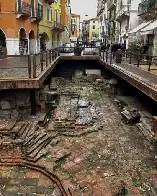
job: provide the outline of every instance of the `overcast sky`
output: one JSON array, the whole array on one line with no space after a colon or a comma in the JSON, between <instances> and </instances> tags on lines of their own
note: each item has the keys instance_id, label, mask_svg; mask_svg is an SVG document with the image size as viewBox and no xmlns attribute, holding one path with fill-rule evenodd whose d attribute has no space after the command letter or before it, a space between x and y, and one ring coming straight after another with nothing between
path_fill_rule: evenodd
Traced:
<instances>
[{"instance_id":1,"label":"overcast sky","mask_svg":"<svg viewBox=\"0 0 157 196\"><path fill-rule=\"evenodd\" d=\"M86 18L88 19L96 16L97 8L97 0L71 0L71 5L72 13L79 14L80 14L82 19L86 19ZM86 13L88 16L89 17L85 17Z\"/></svg>"}]
</instances>

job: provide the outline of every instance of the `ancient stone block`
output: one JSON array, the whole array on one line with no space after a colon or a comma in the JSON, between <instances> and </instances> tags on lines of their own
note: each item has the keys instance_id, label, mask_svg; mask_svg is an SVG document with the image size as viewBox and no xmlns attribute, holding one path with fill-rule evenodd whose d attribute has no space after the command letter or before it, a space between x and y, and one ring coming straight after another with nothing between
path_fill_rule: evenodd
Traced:
<instances>
[{"instance_id":1,"label":"ancient stone block","mask_svg":"<svg viewBox=\"0 0 157 196\"><path fill-rule=\"evenodd\" d=\"M157 136L157 116L153 116L152 123L152 130L155 134L156 138Z\"/></svg>"},{"instance_id":2,"label":"ancient stone block","mask_svg":"<svg viewBox=\"0 0 157 196\"><path fill-rule=\"evenodd\" d=\"M7 101L1 101L0 103L2 110L7 110L11 109L10 103Z\"/></svg>"},{"instance_id":3,"label":"ancient stone block","mask_svg":"<svg viewBox=\"0 0 157 196\"><path fill-rule=\"evenodd\" d=\"M97 69L86 69L85 74L86 72L87 77L89 75L101 75L101 70Z\"/></svg>"},{"instance_id":4,"label":"ancient stone block","mask_svg":"<svg viewBox=\"0 0 157 196\"><path fill-rule=\"evenodd\" d=\"M18 118L19 113L18 112L18 111L14 109L13 111L12 109L11 115L11 119L15 119Z\"/></svg>"}]
</instances>

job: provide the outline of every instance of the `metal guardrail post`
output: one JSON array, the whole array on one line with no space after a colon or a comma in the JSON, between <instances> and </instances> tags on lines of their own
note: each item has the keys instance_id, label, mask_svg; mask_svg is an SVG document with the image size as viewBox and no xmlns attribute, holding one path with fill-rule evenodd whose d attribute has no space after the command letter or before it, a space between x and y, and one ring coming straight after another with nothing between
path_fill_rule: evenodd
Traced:
<instances>
[{"instance_id":1,"label":"metal guardrail post","mask_svg":"<svg viewBox=\"0 0 157 196\"><path fill-rule=\"evenodd\" d=\"M129 64L133 63L132 62L131 59L132 55L130 51L130 55Z\"/></svg>"},{"instance_id":2,"label":"metal guardrail post","mask_svg":"<svg viewBox=\"0 0 157 196\"><path fill-rule=\"evenodd\" d=\"M110 58L110 66L112 63L112 53L111 51ZM113 52L113 54L114 54L114 53Z\"/></svg>"},{"instance_id":3,"label":"metal guardrail post","mask_svg":"<svg viewBox=\"0 0 157 196\"><path fill-rule=\"evenodd\" d=\"M151 69L151 56L149 56L149 62L148 71L152 70Z\"/></svg>"},{"instance_id":4,"label":"metal guardrail post","mask_svg":"<svg viewBox=\"0 0 157 196\"><path fill-rule=\"evenodd\" d=\"M137 67L141 66L140 65L140 53L138 53L138 58Z\"/></svg>"},{"instance_id":5,"label":"metal guardrail post","mask_svg":"<svg viewBox=\"0 0 157 196\"><path fill-rule=\"evenodd\" d=\"M33 78L36 78L36 55L33 55Z\"/></svg>"},{"instance_id":6,"label":"metal guardrail post","mask_svg":"<svg viewBox=\"0 0 157 196\"><path fill-rule=\"evenodd\" d=\"M106 50L106 64L108 60L108 50Z\"/></svg>"},{"instance_id":7,"label":"metal guardrail post","mask_svg":"<svg viewBox=\"0 0 157 196\"><path fill-rule=\"evenodd\" d=\"M54 61L54 48L52 51L52 61Z\"/></svg>"},{"instance_id":8,"label":"metal guardrail post","mask_svg":"<svg viewBox=\"0 0 157 196\"><path fill-rule=\"evenodd\" d=\"M30 79L31 77L31 57L32 56L28 55L28 75Z\"/></svg>"},{"instance_id":9,"label":"metal guardrail post","mask_svg":"<svg viewBox=\"0 0 157 196\"><path fill-rule=\"evenodd\" d=\"M46 49L46 67L48 66L48 55L47 54L48 54Z\"/></svg>"},{"instance_id":10,"label":"metal guardrail post","mask_svg":"<svg viewBox=\"0 0 157 196\"><path fill-rule=\"evenodd\" d=\"M43 53L40 53L40 59L41 71L43 71Z\"/></svg>"},{"instance_id":11,"label":"metal guardrail post","mask_svg":"<svg viewBox=\"0 0 157 196\"><path fill-rule=\"evenodd\" d=\"M60 48L58 48L58 56L60 56Z\"/></svg>"},{"instance_id":12,"label":"metal guardrail post","mask_svg":"<svg viewBox=\"0 0 157 196\"><path fill-rule=\"evenodd\" d=\"M51 65L51 50L49 50L49 61Z\"/></svg>"}]
</instances>

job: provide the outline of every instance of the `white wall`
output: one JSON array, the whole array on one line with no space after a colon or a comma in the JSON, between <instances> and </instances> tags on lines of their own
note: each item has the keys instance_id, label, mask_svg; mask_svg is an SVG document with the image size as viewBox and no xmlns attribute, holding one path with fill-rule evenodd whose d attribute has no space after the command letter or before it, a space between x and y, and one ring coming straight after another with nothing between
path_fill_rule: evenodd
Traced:
<instances>
[{"instance_id":1,"label":"white wall","mask_svg":"<svg viewBox=\"0 0 157 196\"><path fill-rule=\"evenodd\" d=\"M19 39L17 38L6 38L6 42L7 52L8 55L19 55Z\"/></svg>"}]
</instances>

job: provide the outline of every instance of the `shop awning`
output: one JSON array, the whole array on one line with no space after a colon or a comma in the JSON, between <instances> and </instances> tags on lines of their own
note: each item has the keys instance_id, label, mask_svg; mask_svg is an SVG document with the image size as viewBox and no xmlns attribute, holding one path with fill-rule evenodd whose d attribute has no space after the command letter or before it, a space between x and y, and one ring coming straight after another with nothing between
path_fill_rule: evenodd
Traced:
<instances>
[{"instance_id":1,"label":"shop awning","mask_svg":"<svg viewBox=\"0 0 157 196\"><path fill-rule=\"evenodd\" d=\"M133 35L140 31L142 29L148 26L152 21L148 21L150 22L144 22L140 24L140 25L133 29L129 32L128 33L129 35Z\"/></svg>"},{"instance_id":2,"label":"shop awning","mask_svg":"<svg viewBox=\"0 0 157 196\"><path fill-rule=\"evenodd\" d=\"M147 26L140 31L140 34L143 35L149 34L153 34L154 29L157 28L157 20L153 22L152 22Z\"/></svg>"}]
</instances>

